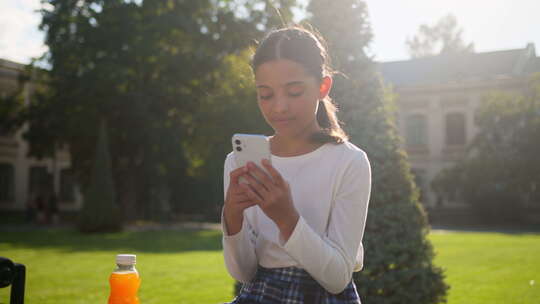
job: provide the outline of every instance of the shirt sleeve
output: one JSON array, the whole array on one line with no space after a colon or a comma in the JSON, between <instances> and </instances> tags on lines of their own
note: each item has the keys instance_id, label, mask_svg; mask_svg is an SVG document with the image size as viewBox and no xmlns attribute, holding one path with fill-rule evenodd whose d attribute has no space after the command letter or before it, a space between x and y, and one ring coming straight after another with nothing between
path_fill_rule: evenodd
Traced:
<instances>
[{"instance_id":1,"label":"shirt sleeve","mask_svg":"<svg viewBox=\"0 0 540 304\"><path fill-rule=\"evenodd\" d=\"M227 269L231 276L237 280L244 283L249 282L254 276L256 272L258 263L255 252L256 234L246 215L247 210L244 210L244 216L241 230L237 233L233 235L229 235L223 216L223 212L222 210L221 220L223 235L222 241L224 254L224 258ZM225 198L230 181L230 173L234 168L233 164L231 164L232 160L229 156L225 162L224 171L224 196Z\"/></svg>"},{"instance_id":2,"label":"shirt sleeve","mask_svg":"<svg viewBox=\"0 0 540 304\"><path fill-rule=\"evenodd\" d=\"M353 272L361 269L361 265L356 267L357 261L362 262L363 258L363 248L361 244L365 227L369 199L371 188L371 171L369 161L363 151L361 156L355 157L345 171L337 186L337 191L331 212L326 235L321 236L314 231L301 216L289 240L282 245L289 255L294 259L318 282L329 292L335 294L342 292L351 281Z\"/></svg>"}]
</instances>

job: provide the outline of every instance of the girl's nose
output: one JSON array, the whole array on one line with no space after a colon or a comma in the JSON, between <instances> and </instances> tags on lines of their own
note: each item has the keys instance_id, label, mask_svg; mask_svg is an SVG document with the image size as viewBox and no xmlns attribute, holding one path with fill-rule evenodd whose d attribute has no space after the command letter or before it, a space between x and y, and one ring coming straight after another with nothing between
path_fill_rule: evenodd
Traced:
<instances>
[{"instance_id":1,"label":"girl's nose","mask_svg":"<svg viewBox=\"0 0 540 304\"><path fill-rule=\"evenodd\" d=\"M276 97L276 101L274 104L274 111L277 113L284 113L288 111L289 105L287 99L283 97L278 97L277 99Z\"/></svg>"}]
</instances>

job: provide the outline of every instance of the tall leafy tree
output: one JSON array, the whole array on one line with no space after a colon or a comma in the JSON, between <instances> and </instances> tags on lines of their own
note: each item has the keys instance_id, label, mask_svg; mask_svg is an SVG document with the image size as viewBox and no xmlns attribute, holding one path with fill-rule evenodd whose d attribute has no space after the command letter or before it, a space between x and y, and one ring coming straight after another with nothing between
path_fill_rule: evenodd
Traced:
<instances>
[{"instance_id":1,"label":"tall leafy tree","mask_svg":"<svg viewBox=\"0 0 540 304\"><path fill-rule=\"evenodd\" d=\"M107 134L107 129L106 122L102 121L100 127L98 140L96 144L94 163L90 184L84 193L85 199L84 210L81 214L79 221L79 229L84 232L102 232L117 231L121 229L122 225L122 220L119 208L115 199L115 190L111 168L111 160L109 150L109 140Z\"/></svg>"},{"instance_id":2,"label":"tall leafy tree","mask_svg":"<svg viewBox=\"0 0 540 304\"><path fill-rule=\"evenodd\" d=\"M28 86L27 88L30 72L27 68L26 70L20 71L17 78L15 79L5 81L0 84L0 92L2 93L0 96L0 134L6 135L7 134L13 134L22 123L25 104L26 93L28 92Z\"/></svg>"},{"instance_id":3,"label":"tall leafy tree","mask_svg":"<svg viewBox=\"0 0 540 304\"><path fill-rule=\"evenodd\" d=\"M224 158L231 150L231 136L235 133L245 133L268 134L271 130L266 124L258 108L254 81L251 69L249 64L251 51L247 49L237 54L230 54L224 58L221 67L214 76L222 81L216 81L211 89L212 93L201 99L199 112L205 112L206 114L196 116L193 124L197 126L190 132L190 144L186 151L193 164L198 164L190 168L189 173L193 175L198 182L196 187L198 195L193 195L199 201L198 205L207 205L209 211L213 213L216 220L220 214L215 208L218 201L220 206L223 199L223 190L215 185L222 185L222 178Z\"/></svg>"},{"instance_id":4,"label":"tall leafy tree","mask_svg":"<svg viewBox=\"0 0 540 304\"><path fill-rule=\"evenodd\" d=\"M9 134L13 133L17 126L18 118L20 114L24 108L24 101L23 92L22 88L17 88L8 92L4 96L0 96L0 134Z\"/></svg>"},{"instance_id":5,"label":"tall leafy tree","mask_svg":"<svg viewBox=\"0 0 540 304\"><path fill-rule=\"evenodd\" d=\"M440 19L435 25L428 25L424 24L419 27L418 32L413 38L407 40L406 42L411 58L417 58L442 54L450 54L469 53L474 52L474 44L465 42L462 37L463 31L458 25L457 18L450 14Z\"/></svg>"},{"instance_id":6,"label":"tall leafy tree","mask_svg":"<svg viewBox=\"0 0 540 304\"><path fill-rule=\"evenodd\" d=\"M364 270L354 275L360 295L366 303L438 303L444 300L447 288L441 270L433 265L433 249L426 236L429 230L424 211L418 201L418 191L413 181L405 154L401 148L393 116L393 94L382 86L375 69L374 62L364 52L373 38L365 2L360 0L312 0L307 8L311 15L309 22L326 38L335 68L341 73L336 75L332 96L339 106L344 126L350 137L352 142L366 151L371 161L373 176L373 185L364 239L365 257Z\"/></svg>"},{"instance_id":7,"label":"tall leafy tree","mask_svg":"<svg viewBox=\"0 0 540 304\"><path fill-rule=\"evenodd\" d=\"M102 116L108 121L113 175L120 204L131 212L128 217L140 217L148 204L152 202L155 190L165 185L173 191L172 196L181 204L188 202L192 187L180 187L195 181L190 171L212 161L190 157L186 151L191 147L193 132L201 121L218 125L216 121L201 119L213 112L212 103L202 103L216 93L217 83L229 81L218 77L221 68L230 68L223 63L226 57L248 47L251 40L260 37L266 28L279 23L279 18L269 14L272 1L288 16L293 0L267 1L202 0L198 1L170 0L166 1L81 0L46 0L44 4L41 28L46 32L46 42L50 51L44 56L51 66L47 83L49 91L36 97L27 114L31 126L25 137L31 142L31 155L45 156L51 152L50 146L67 144L71 152L73 169L84 187L89 181L93 147L97 134L97 123Z\"/></svg>"}]
</instances>

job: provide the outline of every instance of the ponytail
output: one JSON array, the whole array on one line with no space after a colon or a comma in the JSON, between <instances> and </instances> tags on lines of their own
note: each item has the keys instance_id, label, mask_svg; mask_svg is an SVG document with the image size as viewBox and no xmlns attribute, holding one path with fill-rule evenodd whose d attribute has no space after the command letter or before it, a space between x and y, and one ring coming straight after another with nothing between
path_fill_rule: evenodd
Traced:
<instances>
[{"instance_id":1,"label":"ponytail","mask_svg":"<svg viewBox=\"0 0 540 304\"><path fill-rule=\"evenodd\" d=\"M318 123L322 130L313 134L311 138L313 142L324 143L332 143L339 144L344 142L348 140L348 137L344 131L341 127L337 118L337 108L333 102L329 96L319 101L318 109L316 114Z\"/></svg>"}]
</instances>

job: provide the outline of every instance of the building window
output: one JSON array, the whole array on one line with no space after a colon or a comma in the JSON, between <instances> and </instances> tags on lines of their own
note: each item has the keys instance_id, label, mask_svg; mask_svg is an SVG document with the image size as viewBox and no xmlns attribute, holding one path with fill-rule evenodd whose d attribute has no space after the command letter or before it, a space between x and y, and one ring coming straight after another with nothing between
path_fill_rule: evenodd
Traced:
<instances>
[{"instance_id":1,"label":"building window","mask_svg":"<svg viewBox=\"0 0 540 304\"><path fill-rule=\"evenodd\" d=\"M465 115L462 113L450 113L446 115L446 145L452 146L459 145L466 145L466 136Z\"/></svg>"},{"instance_id":2,"label":"building window","mask_svg":"<svg viewBox=\"0 0 540 304\"><path fill-rule=\"evenodd\" d=\"M406 143L408 147L423 147L427 146L427 124L425 116L421 114L413 114L408 116L405 122L406 124Z\"/></svg>"},{"instance_id":3,"label":"building window","mask_svg":"<svg viewBox=\"0 0 540 304\"><path fill-rule=\"evenodd\" d=\"M29 183L29 192L35 195L44 194L48 185L49 174L46 167L42 166L36 166L30 168Z\"/></svg>"},{"instance_id":4,"label":"building window","mask_svg":"<svg viewBox=\"0 0 540 304\"><path fill-rule=\"evenodd\" d=\"M0 202L10 202L14 201L14 167L10 164L2 163L0 166Z\"/></svg>"},{"instance_id":5,"label":"building window","mask_svg":"<svg viewBox=\"0 0 540 304\"><path fill-rule=\"evenodd\" d=\"M74 197L74 183L72 171L71 169L62 169L60 173L60 200L64 202L74 202L75 198Z\"/></svg>"}]
</instances>

